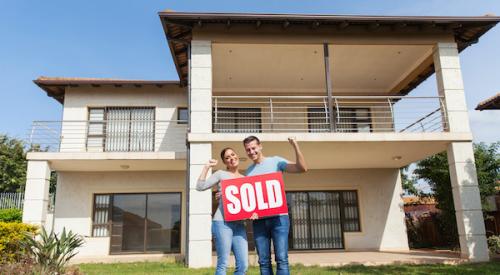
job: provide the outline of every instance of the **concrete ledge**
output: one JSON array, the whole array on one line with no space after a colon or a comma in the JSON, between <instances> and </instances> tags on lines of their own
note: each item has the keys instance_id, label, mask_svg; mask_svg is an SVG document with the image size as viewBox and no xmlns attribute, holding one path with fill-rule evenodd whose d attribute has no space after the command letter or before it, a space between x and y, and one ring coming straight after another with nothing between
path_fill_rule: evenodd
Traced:
<instances>
[{"instance_id":1,"label":"concrete ledge","mask_svg":"<svg viewBox=\"0 0 500 275\"><path fill-rule=\"evenodd\" d=\"M28 160L87 160L91 159L96 160L145 160L156 159L171 160L186 159L186 151L181 152L167 151L165 152L30 152L26 155Z\"/></svg>"},{"instance_id":2,"label":"concrete ledge","mask_svg":"<svg viewBox=\"0 0 500 275\"><path fill-rule=\"evenodd\" d=\"M428 250L411 250L407 252L387 251L382 252L376 251L313 251L307 252L289 251L289 262L291 265L296 264L301 264L305 266L335 266L358 265L372 266L396 264L461 264L469 261L460 258L459 252ZM254 253L249 254L249 265L258 266L258 256ZM230 256L230 266L234 266L234 257ZM216 266L216 257L214 253L213 260L213 266Z\"/></svg>"},{"instance_id":3,"label":"concrete ledge","mask_svg":"<svg viewBox=\"0 0 500 275\"><path fill-rule=\"evenodd\" d=\"M287 137L294 136L298 141L307 142L365 142L396 141L468 141L472 141L472 134L468 132L419 133L394 133L389 133L259 133L254 135L258 136L262 141L275 141L273 142L287 141ZM188 133L188 142L198 142L241 141L251 134L245 133L210 133L208 134Z\"/></svg>"}]
</instances>

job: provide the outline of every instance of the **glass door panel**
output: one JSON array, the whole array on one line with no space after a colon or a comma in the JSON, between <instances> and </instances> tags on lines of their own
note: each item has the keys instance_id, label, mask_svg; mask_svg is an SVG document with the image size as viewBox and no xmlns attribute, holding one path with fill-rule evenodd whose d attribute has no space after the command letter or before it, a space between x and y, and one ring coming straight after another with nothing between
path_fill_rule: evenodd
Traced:
<instances>
[{"instance_id":1,"label":"glass door panel","mask_svg":"<svg viewBox=\"0 0 500 275\"><path fill-rule=\"evenodd\" d=\"M181 203L179 194L149 194L147 202L147 230L146 251L160 251L169 252L180 251L180 238L181 212L180 207Z\"/></svg>"},{"instance_id":2,"label":"glass door panel","mask_svg":"<svg viewBox=\"0 0 500 275\"><path fill-rule=\"evenodd\" d=\"M127 194L125 195L114 195L113 199L112 220L113 224L111 246L111 252L143 252L144 250L145 227L146 207L146 194Z\"/></svg>"}]
</instances>

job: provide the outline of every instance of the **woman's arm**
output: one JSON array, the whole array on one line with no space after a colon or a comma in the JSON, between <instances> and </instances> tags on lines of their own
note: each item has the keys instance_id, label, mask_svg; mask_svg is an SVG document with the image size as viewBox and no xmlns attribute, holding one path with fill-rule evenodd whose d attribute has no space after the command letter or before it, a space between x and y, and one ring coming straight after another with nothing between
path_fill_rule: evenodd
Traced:
<instances>
[{"instance_id":1,"label":"woman's arm","mask_svg":"<svg viewBox=\"0 0 500 275\"><path fill-rule=\"evenodd\" d=\"M203 191L208 189L219 183L220 180L218 172L213 174L207 179L208 170L213 167L217 165L217 160L211 159L203 168L203 169L198 179L197 185L196 186L196 190L199 191Z\"/></svg>"}]
</instances>

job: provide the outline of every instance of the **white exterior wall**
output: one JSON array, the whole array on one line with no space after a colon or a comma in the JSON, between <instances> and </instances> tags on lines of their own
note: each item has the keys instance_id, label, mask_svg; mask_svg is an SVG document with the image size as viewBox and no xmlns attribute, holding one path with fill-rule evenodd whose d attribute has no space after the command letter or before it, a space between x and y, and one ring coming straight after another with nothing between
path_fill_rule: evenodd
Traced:
<instances>
[{"instance_id":1,"label":"white exterior wall","mask_svg":"<svg viewBox=\"0 0 500 275\"><path fill-rule=\"evenodd\" d=\"M23 209L23 222L38 225L45 225L47 218L49 194L50 178L51 173L48 161L36 161L28 160L26 179L25 195Z\"/></svg>"},{"instance_id":2,"label":"white exterior wall","mask_svg":"<svg viewBox=\"0 0 500 275\"><path fill-rule=\"evenodd\" d=\"M401 197L402 191L399 169L351 169L347 170L311 170L303 174L284 174L285 191L344 190L357 190L358 196L361 227L361 232L348 232L344 233L345 241L345 250L361 250L400 251L409 250L404 217L403 201Z\"/></svg>"},{"instance_id":3,"label":"white exterior wall","mask_svg":"<svg viewBox=\"0 0 500 275\"><path fill-rule=\"evenodd\" d=\"M158 172L149 171L147 172L58 172L58 178L56 200L56 204L54 216L54 229L56 233L61 232L63 227L85 237L85 243L83 247L79 249L79 253L76 257L95 256L105 256L109 254L110 237L92 237L92 227L93 195L101 193L139 193L162 192L178 192L182 193L181 204L185 203L185 194L184 190L185 182L185 171L180 171ZM181 220L182 227L181 232L184 230L186 221L185 207L182 207ZM181 244L184 242L184 234L181 234ZM184 253L184 247L181 245L181 253Z\"/></svg>"},{"instance_id":4,"label":"white exterior wall","mask_svg":"<svg viewBox=\"0 0 500 275\"><path fill-rule=\"evenodd\" d=\"M187 95L185 89L173 84L160 88L153 86L145 86L138 88L104 86L100 87L70 87L66 89L63 111L63 123L61 147L61 152L78 152L85 151L86 141L86 125L84 121L88 121L88 107L155 107L155 120L160 121L177 120L177 107L187 107ZM157 122L155 129L155 144L156 151L185 151L185 144L186 124L179 125L175 122Z\"/></svg>"}]
</instances>

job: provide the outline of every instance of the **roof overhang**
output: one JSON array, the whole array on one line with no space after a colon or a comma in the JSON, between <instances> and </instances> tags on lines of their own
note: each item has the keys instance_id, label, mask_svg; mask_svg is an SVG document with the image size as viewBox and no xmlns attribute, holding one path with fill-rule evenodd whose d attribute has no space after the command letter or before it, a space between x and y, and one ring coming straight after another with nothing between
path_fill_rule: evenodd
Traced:
<instances>
[{"instance_id":1,"label":"roof overhang","mask_svg":"<svg viewBox=\"0 0 500 275\"><path fill-rule=\"evenodd\" d=\"M151 80L129 80L97 78L70 78L48 77L40 77L32 82L36 84L46 92L48 96L52 97L63 104L66 88L71 87L87 86L98 87L104 86L121 87L133 87L140 88L144 86L155 86L159 88L169 85L179 85L179 81L169 81L161 80L163 81Z\"/></svg>"},{"instance_id":2,"label":"roof overhang","mask_svg":"<svg viewBox=\"0 0 500 275\"><path fill-rule=\"evenodd\" d=\"M500 93L497 93L496 95L489 98L479 103L475 109L478 110L482 111L483 110L500 110Z\"/></svg>"},{"instance_id":3,"label":"roof overhang","mask_svg":"<svg viewBox=\"0 0 500 275\"><path fill-rule=\"evenodd\" d=\"M192 28L210 25L224 25L228 27L236 25L254 25L257 30L263 25L275 26L277 28L291 28L295 26L309 27L313 30L318 29L344 32L353 26L362 27L368 32L385 27L393 30L413 32L434 29L453 35L460 51L477 42L480 37L500 21L500 17L493 16L460 17L438 16L372 16L350 15L317 15L295 14L265 14L243 13L197 13L164 11L159 14L180 80L181 85L186 85L188 78L188 46L192 38ZM421 69L408 84L400 89L400 94L406 94L434 73L434 67L432 63Z\"/></svg>"}]
</instances>

